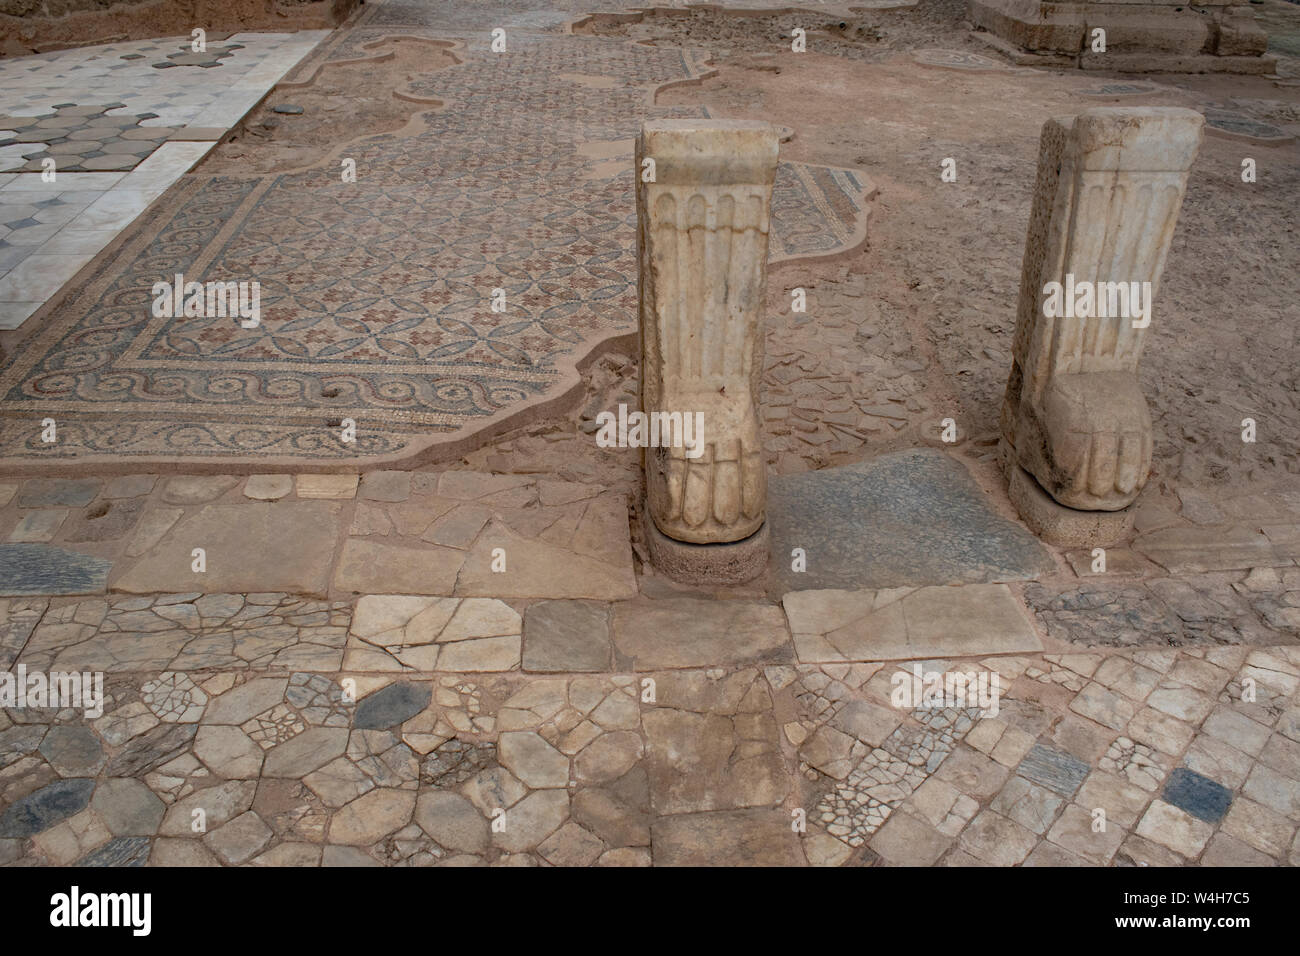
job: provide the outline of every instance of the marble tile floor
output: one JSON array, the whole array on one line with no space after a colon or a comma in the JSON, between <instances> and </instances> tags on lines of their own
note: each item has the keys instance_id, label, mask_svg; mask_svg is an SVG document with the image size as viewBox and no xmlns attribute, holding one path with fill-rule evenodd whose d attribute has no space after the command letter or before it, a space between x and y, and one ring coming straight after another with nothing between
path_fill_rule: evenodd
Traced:
<instances>
[{"instance_id":1,"label":"marble tile floor","mask_svg":"<svg viewBox=\"0 0 1300 956\"><path fill-rule=\"evenodd\" d=\"M173 38L98 46L0 61L0 331L18 329L158 197L202 159L226 131L238 123L284 75L315 47L328 31L305 31L294 34L240 34L220 44L209 44L209 54L191 54L188 40ZM42 171L42 161L54 159L53 182Z\"/></svg>"}]
</instances>

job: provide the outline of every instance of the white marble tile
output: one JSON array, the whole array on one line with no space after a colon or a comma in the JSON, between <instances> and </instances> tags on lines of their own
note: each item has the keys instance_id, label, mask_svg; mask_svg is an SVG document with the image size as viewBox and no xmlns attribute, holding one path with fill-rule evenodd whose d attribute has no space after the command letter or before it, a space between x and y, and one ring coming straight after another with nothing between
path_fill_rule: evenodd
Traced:
<instances>
[{"instance_id":1,"label":"white marble tile","mask_svg":"<svg viewBox=\"0 0 1300 956\"><path fill-rule=\"evenodd\" d=\"M88 262L93 258L93 254L81 253L66 255L47 255L35 254L27 257L0 279L0 302L16 302L45 301L51 297Z\"/></svg>"},{"instance_id":2,"label":"white marble tile","mask_svg":"<svg viewBox=\"0 0 1300 956\"><path fill-rule=\"evenodd\" d=\"M0 330L8 331L18 329L28 317L44 304L44 300L40 301L14 302L0 301ZM1 283L4 278L0 278Z\"/></svg>"},{"instance_id":3,"label":"white marble tile","mask_svg":"<svg viewBox=\"0 0 1300 956\"><path fill-rule=\"evenodd\" d=\"M119 187L131 189L147 188L161 177L166 177L167 186L187 172L207 154L215 144L215 141L165 142L125 177Z\"/></svg>"},{"instance_id":4,"label":"white marble tile","mask_svg":"<svg viewBox=\"0 0 1300 956\"><path fill-rule=\"evenodd\" d=\"M106 190L118 182L125 176L125 172L69 172L57 174L54 183L43 182L41 173L24 173L14 175L8 183L0 183L0 191L41 190L57 187L59 191L88 190Z\"/></svg>"},{"instance_id":5,"label":"white marble tile","mask_svg":"<svg viewBox=\"0 0 1300 956\"><path fill-rule=\"evenodd\" d=\"M113 240L120 230L116 227L96 230L85 230L73 228L77 223L73 222L57 233L38 248L41 253L55 255L96 254Z\"/></svg>"},{"instance_id":6,"label":"white marble tile","mask_svg":"<svg viewBox=\"0 0 1300 956\"><path fill-rule=\"evenodd\" d=\"M98 230L113 227L123 229L150 205L157 194L140 190L133 190L120 187L109 191L102 197L85 208L68 226L78 231Z\"/></svg>"},{"instance_id":7,"label":"white marble tile","mask_svg":"<svg viewBox=\"0 0 1300 956\"><path fill-rule=\"evenodd\" d=\"M5 237L5 241L13 246L37 246L51 238L62 227L62 223L36 225L14 230Z\"/></svg>"}]
</instances>

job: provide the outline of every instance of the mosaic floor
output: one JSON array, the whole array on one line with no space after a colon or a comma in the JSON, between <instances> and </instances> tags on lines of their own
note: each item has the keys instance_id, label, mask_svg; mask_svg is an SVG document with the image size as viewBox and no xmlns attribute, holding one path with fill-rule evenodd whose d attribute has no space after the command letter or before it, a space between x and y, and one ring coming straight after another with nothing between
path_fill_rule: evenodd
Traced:
<instances>
[{"instance_id":1,"label":"mosaic floor","mask_svg":"<svg viewBox=\"0 0 1300 956\"><path fill-rule=\"evenodd\" d=\"M227 42L207 44L204 53L193 53L189 39L173 38L82 48L16 59L0 59L0 214L0 330L16 330L191 167L273 87L327 32L307 31L295 34L241 34Z\"/></svg>"},{"instance_id":2,"label":"mosaic floor","mask_svg":"<svg viewBox=\"0 0 1300 956\"><path fill-rule=\"evenodd\" d=\"M562 21L518 3L505 8L381 4L369 9L358 28L336 34L313 63L366 58L366 45L393 34L453 40L461 64L417 78L407 93L447 103L421 116L423 128L407 136L375 135L342 146L312 170L261 178L187 176L69 302L51 312L0 372L0 445L9 463L137 459L316 462L334 459L400 460L439 442L450 442L560 394L577 382L575 364L602 340L635 332L635 224L631 168L615 172L583 149L628 146L646 117L703 115L703 111L654 108L653 92L665 84L700 77L706 66L688 51L561 34ZM871 184L853 171L786 163L780 167L773 205L772 261L840 252L863 241ZM189 279L261 282L262 325L249 331L225 319L155 319L143 290L178 271ZM43 443L31 431L32 414L61 421L58 443ZM356 442L344 445L328 421L355 420ZM490 52L490 29L500 23L509 33L507 52ZM508 312L492 314L485 305L493 287L506 290ZM341 183L338 168L341 156L356 159L357 183ZM143 123L174 122L160 104L149 104L158 116ZM185 68L200 77L224 67Z\"/></svg>"}]
</instances>

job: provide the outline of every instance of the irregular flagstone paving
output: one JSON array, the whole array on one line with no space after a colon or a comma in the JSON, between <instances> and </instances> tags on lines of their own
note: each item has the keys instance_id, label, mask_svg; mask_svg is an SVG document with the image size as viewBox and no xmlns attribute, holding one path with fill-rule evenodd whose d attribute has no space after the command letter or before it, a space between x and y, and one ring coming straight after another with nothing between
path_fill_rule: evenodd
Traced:
<instances>
[{"instance_id":1,"label":"irregular flagstone paving","mask_svg":"<svg viewBox=\"0 0 1300 956\"><path fill-rule=\"evenodd\" d=\"M309 66L366 58L365 43L391 35L446 39L460 63L414 79L408 95L445 104L422 114L418 129L363 138L342 148L358 165L356 182L341 183L335 156L310 170L265 177L187 176L124 249L0 368L0 461L135 458L308 461L405 458L436 443L458 440L576 385L576 364L599 342L635 331L635 243L631 143L644 118L707 115L701 108L655 107L652 93L665 84L700 78L708 71L696 53L540 29L527 2L503 6L387 5L369 7L355 29L339 32ZM773 202L772 261L846 251L863 240L871 184L852 171L784 163ZM262 323L251 330L228 318L154 318L143 290L179 271L192 281L259 281ZM58 413L59 440L50 445L31 432L31 420ZM355 420L356 442L344 443L327 421ZM608 147L629 160L612 172L592 147ZM508 310L498 314L486 308L493 288L505 289ZM507 51L491 52L491 29L507 30Z\"/></svg>"},{"instance_id":2,"label":"irregular flagstone paving","mask_svg":"<svg viewBox=\"0 0 1300 956\"><path fill-rule=\"evenodd\" d=\"M0 482L0 672L103 672L103 710L0 701L0 865L1295 865L1300 862L1300 586L1297 492L1284 486L1233 498L1180 489L1181 513L1143 506L1132 546L1109 549L1100 572L1091 553L1054 554L998 514L964 467L936 451L916 451L773 482L774 563L766 580L724 594L674 589L636 563L628 487L469 471L45 478ZM320 48L309 67L375 56L369 45L389 35L444 38L462 64L415 80L409 93L443 102L406 141L389 134L345 145L366 173L352 197L327 182L335 167L260 179L194 177L131 244L131 268L88 289L98 359L130 381L94 380L101 399L160 410L116 415L111 435L74 418L61 428L81 453L327 458L346 453L319 420L379 408L382 422L358 434L362 455L402 454L413 435L481 426L497 410L550 393L570 359L630 316L625 175L613 180L576 145L617 146L644 115L700 115L699 110L649 108L653 88L703 71L693 53L565 34L584 0L512 0L507 6L386 1ZM864 308L865 320L820 324L815 357L794 323L770 347L768 419L778 474L866 442L862 429L895 431L929 407L917 394L929 360L899 360L897 322ZM162 254L277 278L268 328L248 340L205 324L154 328L113 359L99 334L119 316L104 303L146 288L148 257ZM775 201L774 257L816 255L856 243L868 185L831 168L782 164ZM233 61L218 44L201 60L160 48L147 64L156 74L217 73ZM935 674L999 693L986 702L913 699ZM502 283L526 308L484 322L475 305L485 283ZM983 70L989 64L958 51L926 50L918 57L933 68ZM864 367L847 368L856 334L881 337ZM519 195L525 178L559 172L565 188ZM504 218L533 223L515 245L495 244ZM506 25L511 53L488 56L487 31ZM436 388L402 369L402 360L447 373ZM499 94L505 66L518 102L474 111ZM406 260L438 263L431 284L404 274ZM374 254L359 264L338 247L357 235ZM164 371L183 379L183 394L145 387ZM22 456L44 456L27 411ZM303 284L302 269L346 277L331 286ZM76 332L55 313L48 345ZM245 227L222 238L208 216ZM179 411L208 402L201 426ZM58 395L75 374L42 378ZM794 570L786 555L804 549L808 569Z\"/></svg>"},{"instance_id":3,"label":"irregular flagstone paving","mask_svg":"<svg viewBox=\"0 0 1300 956\"><path fill-rule=\"evenodd\" d=\"M1002 685L996 715L973 706L917 706L894 699L913 665L799 663L573 675L407 673L396 678L341 672L311 674L273 665L254 670L154 671L109 674L103 715L7 707L0 719L0 860L10 864L161 865L330 865L1019 864L1294 864L1300 861L1300 650L1232 646L920 661L925 672L995 671ZM236 596L208 596L147 611L206 603L200 617L225 621L259 605L292 617L284 600L236 608ZM122 621L145 610L117 607L106 615ZM206 828L191 828L196 809L204 810ZM790 826L803 810L807 829Z\"/></svg>"},{"instance_id":4,"label":"irregular flagstone paving","mask_svg":"<svg viewBox=\"0 0 1300 956\"><path fill-rule=\"evenodd\" d=\"M787 591L780 603L756 590L721 600L640 587L631 562L626 499L600 485L468 472L377 472L365 475L40 479L0 486L0 513L13 529L49 509L69 513L45 548L110 518L120 502L141 504L89 547L131 571L168 550L189 570L191 540L173 538L211 508L249 515L316 506L331 517L330 552L369 542L392 559L335 563L320 583L330 597L258 590L0 598L0 643L7 671L104 673L103 711L0 705L0 860L10 864L217 865L1131 864L1292 864L1299 862L1300 662L1293 565L1166 577L1159 566L1116 548L1104 575L1073 559L1074 579L1052 574L1040 583ZM997 708L895 698L914 669L999 678ZM409 569L428 571L445 552L458 570L433 594L385 588ZM507 572L464 573L481 540L500 526ZM341 570L370 576L358 597L338 585ZM207 832L191 830L194 809L206 812ZM580 562L585 547L603 571Z\"/></svg>"}]
</instances>

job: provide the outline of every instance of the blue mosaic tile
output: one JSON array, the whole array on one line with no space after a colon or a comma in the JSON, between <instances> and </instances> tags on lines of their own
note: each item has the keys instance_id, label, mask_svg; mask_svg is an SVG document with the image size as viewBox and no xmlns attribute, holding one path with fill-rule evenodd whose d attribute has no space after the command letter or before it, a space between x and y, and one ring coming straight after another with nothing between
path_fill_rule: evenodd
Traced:
<instances>
[{"instance_id":1,"label":"blue mosaic tile","mask_svg":"<svg viewBox=\"0 0 1300 956\"><path fill-rule=\"evenodd\" d=\"M1076 792L1091 770L1090 766L1067 753L1041 744L1034 745L1016 770L1018 774L1063 796L1070 797Z\"/></svg>"},{"instance_id":2,"label":"blue mosaic tile","mask_svg":"<svg viewBox=\"0 0 1300 956\"><path fill-rule=\"evenodd\" d=\"M1165 801L1199 819L1212 824L1220 821L1226 813L1233 799L1233 793L1221 784L1186 767L1178 767L1169 777L1162 796Z\"/></svg>"}]
</instances>

